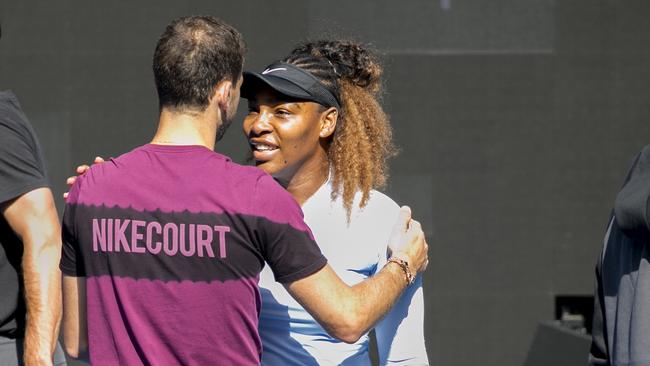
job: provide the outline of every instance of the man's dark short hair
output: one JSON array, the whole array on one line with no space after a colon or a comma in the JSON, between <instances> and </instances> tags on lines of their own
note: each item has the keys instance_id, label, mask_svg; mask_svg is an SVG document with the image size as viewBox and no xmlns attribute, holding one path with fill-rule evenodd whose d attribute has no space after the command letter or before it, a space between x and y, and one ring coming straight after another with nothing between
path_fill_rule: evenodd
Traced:
<instances>
[{"instance_id":1,"label":"man's dark short hair","mask_svg":"<svg viewBox=\"0 0 650 366\"><path fill-rule=\"evenodd\" d=\"M153 69L159 100L160 108L167 107L177 109L193 109L203 111L207 106L216 85L220 82L226 80L236 83L241 75L246 47L241 34L234 28L221 20L211 16L193 16L176 19L168 25L157 44L153 59Z\"/></svg>"}]
</instances>

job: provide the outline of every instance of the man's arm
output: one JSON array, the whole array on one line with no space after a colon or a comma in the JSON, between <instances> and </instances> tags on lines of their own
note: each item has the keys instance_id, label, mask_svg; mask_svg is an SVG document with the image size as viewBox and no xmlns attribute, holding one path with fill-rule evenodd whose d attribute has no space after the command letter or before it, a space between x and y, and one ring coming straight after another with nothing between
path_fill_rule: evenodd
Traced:
<instances>
[{"instance_id":1,"label":"man's arm","mask_svg":"<svg viewBox=\"0 0 650 366\"><path fill-rule=\"evenodd\" d=\"M63 332L64 348L69 357L89 361L88 347L86 295L86 280L83 259L78 247L78 240L75 222L76 203L80 193L80 183L70 187L70 192L66 194L66 205L62 222L62 239L63 237L60 268L63 273Z\"/></svg>"},{"instance_id":2,"label":"man's arm","mask_svg":"<svg viewBox=\"0 0 650 366\"><path fill-rule=\"evenodd\" d=\"M85 277L75 277L64 275L63 278L63 339L66 352L70 357L88 360L87 347L88 349L87 332L86 307L86 290Z\"/></svg>"},{"instance_id":3,"label":"man's arm","mask_svg":"<svg viewBox=\"0 0 650 366\"><path fill-rule=\"evenodd\" d=\"M26 321L24 358L26 365L52 365L52 357L56 344L61 313L61 277L58 265L60 257L61 243L60 226L52 194L49 188L38 188L24 194L6 203L2 208L3 215L13 230L23 243L24 249L22 265L27 312Z\"/></svg>"},{"instance_id":4,"label":"man's arm","mask_svg":"<svg viewBox=\"0 0 650 366\"><path fill-rule=\"evenodd\" d=\"M354 343L388 312L408 285L403 269L397 263L389 262L378 274L354 286L349 286L342 281L329 265L309 276L286 285L288 292L334 337L348 343ZM410 219L410 210L401 209L398 223L391 238L393 253L407 259L413 271L422 271L426 268L428 247L419 223Z\"/></svg>"},{"instance_id":5,"label":"man's arm","mask_svg":"<svg viewBox=\"0 0 650 366\"><path fill-rule=\"evenodd\" d=\"M328 264L317 272L309 276L284 285L288 292L334 337L349 343L354 343L388 312L408 285L405 273L401 267L390 261L378 274L354 286L350 286L343 282ZM411 210L407 207L402 207L398 219L393 229L388 248L397 257L407 260L414 275L425 270L428 263L428 246L419 222L411 219ZM68 340L66 314L64 314L64 338L68 349L67 341ZM77 167L76 172L81 175L89 169L88 164ZM69 177L66 183L71 186L76 182L77 177ZM94 163L103 163L103 158L96 157ZM64 299L64 313L67 313L67 300ZM64 286L64 298L68 295ZM76 334L71 334L71 338L77 338ZM74 348L67 352L76 353ZM69 197L66 192L64 198ZM85 317L82 322L85 326Z\"/></svg>"}]
</instances>

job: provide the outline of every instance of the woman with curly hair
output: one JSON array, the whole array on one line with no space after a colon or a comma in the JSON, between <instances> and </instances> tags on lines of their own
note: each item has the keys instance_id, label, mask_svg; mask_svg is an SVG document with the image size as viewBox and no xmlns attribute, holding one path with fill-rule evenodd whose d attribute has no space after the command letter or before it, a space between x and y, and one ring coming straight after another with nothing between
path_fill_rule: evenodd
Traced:
<instances>
[{"instance_id":1,"label":"woman with curly hair","mask_svg":"<svg viewBox=\"0 0 650 366\"><path fill-rule=\"evenodd\" d=\"M249 100L249 112L242 125L248 138L256 165L271 175L290 192L303 209L305 219L323 253L339 276L350 285L358 283L380 270L386 262L388 240L392 224L398 215L399 206L387 196L375 190L385 185L387 178L387 159L395 154L389 121L379 102L382 68L375 55L360 44L346 41L317 41L303 44L295 48L287 58L270 65L261 73L245 72L241 95ZM368 334L349 344L331 337L305 309L290 296L283 286L276 282L268 266L261 273L262 306L260 318L260 332L263 346L262 365L370 365ZM381 365L428 365L423 336L423 299L421 278L417 278L386 316L375 327Z\"/></svg>"}]
</instances>

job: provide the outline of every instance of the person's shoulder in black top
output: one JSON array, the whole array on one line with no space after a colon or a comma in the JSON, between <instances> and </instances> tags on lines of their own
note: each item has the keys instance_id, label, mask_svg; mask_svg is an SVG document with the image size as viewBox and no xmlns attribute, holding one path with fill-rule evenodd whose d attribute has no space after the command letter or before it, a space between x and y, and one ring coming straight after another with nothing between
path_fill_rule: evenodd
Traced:
<instances>
[{"instance_id":1,"label":"person's shoulder in black top","mask_svg":"<svg viewBox=\"0 0 650 366\"><path fill-rule=\"evenodd\" d=\"M48 186L48 181L40 146L33 130L23 112L17 99L11 91L2 91L0 95L0 202L4 203L36 188Z\"/></svg>"}]
</instances>

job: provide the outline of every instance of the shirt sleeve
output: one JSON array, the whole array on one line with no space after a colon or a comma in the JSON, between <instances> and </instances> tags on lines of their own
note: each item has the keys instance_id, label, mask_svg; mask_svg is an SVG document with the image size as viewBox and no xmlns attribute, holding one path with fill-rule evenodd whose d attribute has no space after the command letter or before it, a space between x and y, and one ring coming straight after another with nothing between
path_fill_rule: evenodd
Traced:
<instances>
[{"instance_id":1,"label":"shirt sleeve","mask_svg":"<svg viewBox=\"0 0 650 366\"><path fill-rule=\"evenodd\" d=\"M604 302L605 298L602 285L602 277L601 273L603 253L605 252L607 243L612 229L617 230L619 229L614 227L615 218L612 216L605 238L603 248L598 260L595 271L595 285L594 308L592 323L592 340L589 355L589 366L609 366L609 355L607 341L606 319L605 306Z\"/></svg>"},{"instance_id":2,"label":"shirt sleeve","mask_svg":"<svg viewBox=\"0 0 650 366\"><path fill-rule=\"evenodd\" d=\"M35 138L27 124L26 117L10 106L5 106L1 109L0 122L0 202L5 202L11 200L35 189L48 186L45 169L40 158Z\"/></svg>"},{"instance_id":3,"label":"shirt sleeve","mask_svg":"<svg viewBox=\"0 0 650 366\"><path fill-rule=\"evenodd\" d=\"M422 284L422 277L418 276L413 284L407 288L390 311L375 327L380 365L399 365L420 366L429 364L426 351L424 336L424 304ZM376 220L385 232L382 236L389 237L394 224L398 221L400 207L395 202L389 199L384 199L379 210L382 216L377 216ZM378 272L387 264L387 241L377 248L378 262L376 271Z\"/></svg>"},{"instance_id":4,"label":"shirt sleeve","mask_svg":"<svg viewBox=\"0 0 650 366\"><path fill-rule=\"evenodd\" d=\"M264 175L258 181L253 198L253 204L257 206L257 231L259 238L262 255L273 271L276 282L290 283L308 276L320 270L326 265L327 261L317 245L309 228L304 222L304 217L300 207L290 194L278 184L268 175Z\"/></svg>"},{"instance_id":5,"label":"shirt sleeve","mask_svg":"<svg viewBox=\"0 0 650 366\"><path fill-rule=\"evenodd\" d=\"M408 287L388 314L375 326L380 365L407 365L412 366L429 365L426 351L423 326L424 322L424 305L422 285L422 277L418 276L414 284Z\"/></svg>"},{"instance_id":6,"label":"shirt sleeve","mask_svg":"<svg viewBox=\"0 0 650 366\"><path fill-rule=\"evenodd\" d=\"M79 245L76 227L76 220L75 215L80 188L82 179L78 179L74 186L70 190L65 207L62 224L62 247L61 258L59 267L64 275L75 277L85 277L85 268L83 258L79 249Z\"/></svg>"}]
</instances>

